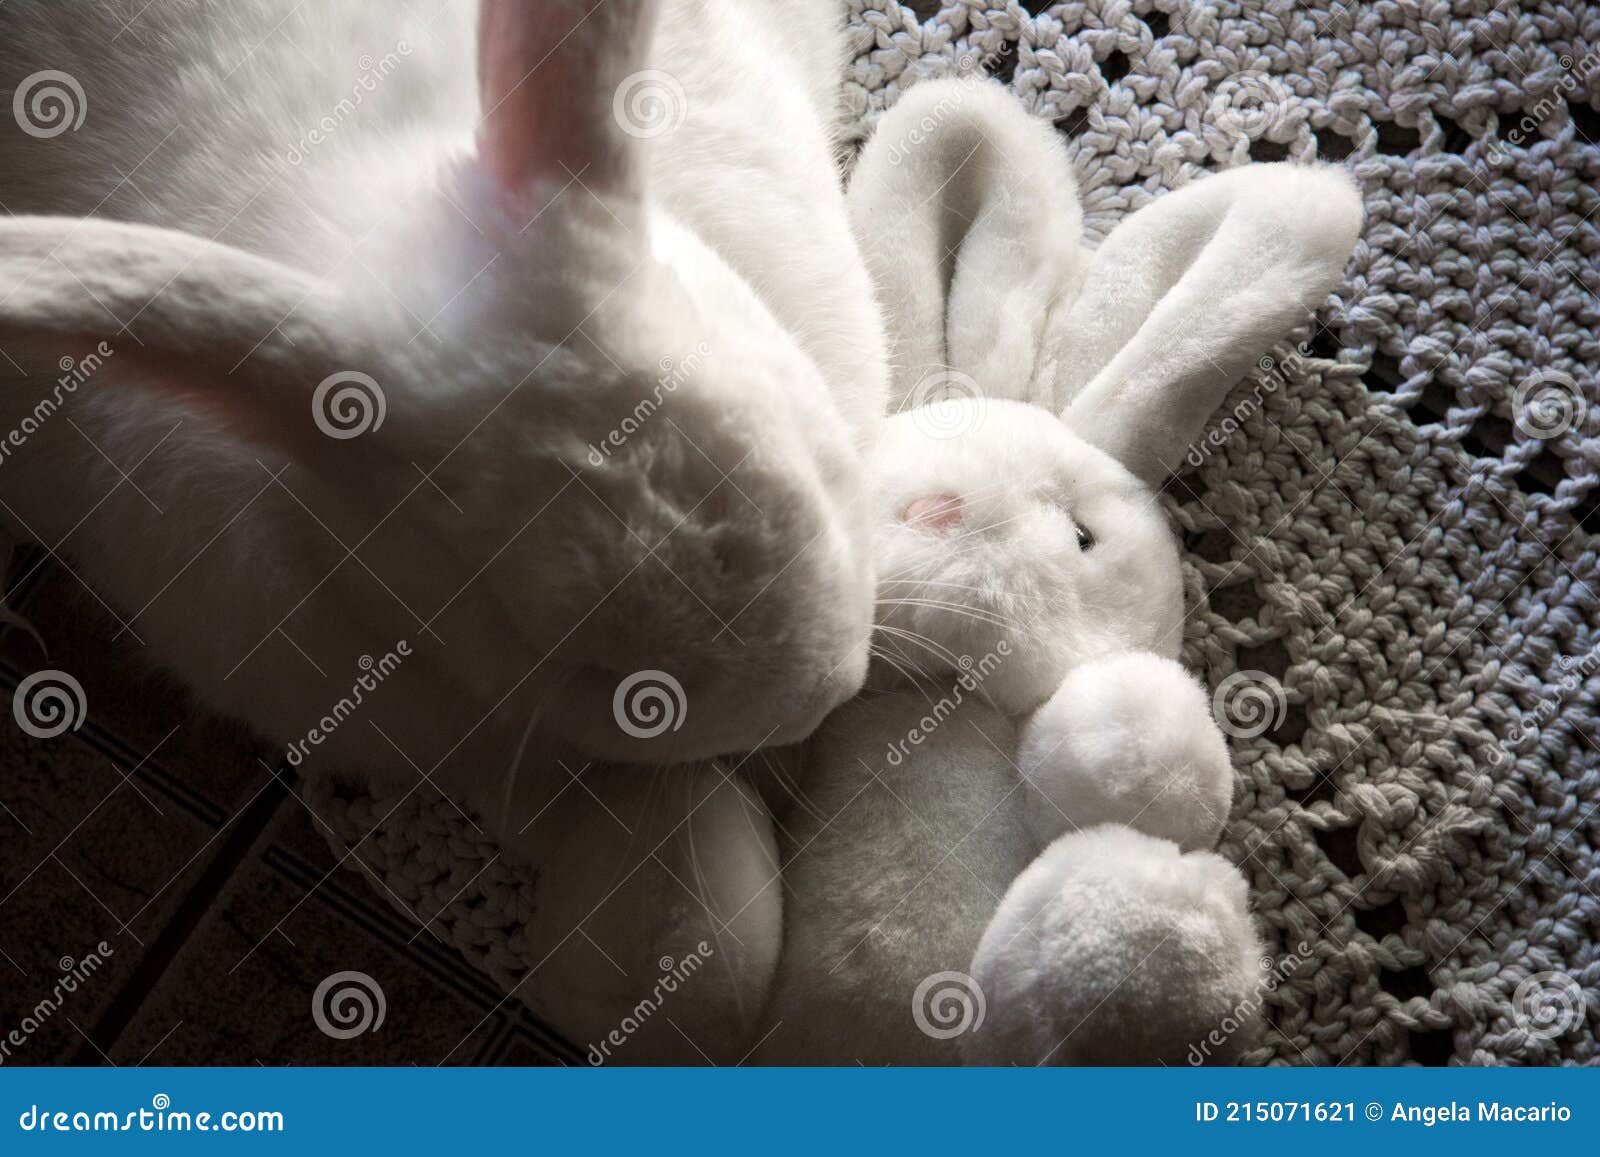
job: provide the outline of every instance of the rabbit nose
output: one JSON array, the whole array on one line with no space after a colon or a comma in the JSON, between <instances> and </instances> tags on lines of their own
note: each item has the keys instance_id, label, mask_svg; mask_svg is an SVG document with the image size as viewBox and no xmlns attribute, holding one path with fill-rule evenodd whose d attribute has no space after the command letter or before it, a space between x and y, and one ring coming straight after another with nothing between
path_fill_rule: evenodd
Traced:
<instances>
[{"instance_id":1,"label":"rabbit nose","mask_svg":"<svg viewBox=\"0 0 1600 1157\"><path fill-rule=\"evenodd\" d=\"M915 499L905 509L901 517L905 523L937 533L946 533L961 525L963 518L962 502L959 496L947 492Z\"/></svg>"}]
</instances>

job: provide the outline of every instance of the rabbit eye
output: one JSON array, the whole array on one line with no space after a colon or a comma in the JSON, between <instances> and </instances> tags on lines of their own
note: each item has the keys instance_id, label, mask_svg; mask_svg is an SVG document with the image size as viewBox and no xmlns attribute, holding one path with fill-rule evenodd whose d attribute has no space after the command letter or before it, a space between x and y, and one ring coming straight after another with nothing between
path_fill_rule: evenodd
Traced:
<instances>
[{"instance_id":1,"label":"rabbit eye","mask_svg":"<svg viewBox=\"0 0 1600 1157\"><path fill-rule=\"evenodd\" d=\"M1087 529L1081 525L1076 528L1077 543L1081 551L1089 551L1095 544L1095 539L1092 533Z\"/></svg>"}]
</instances>

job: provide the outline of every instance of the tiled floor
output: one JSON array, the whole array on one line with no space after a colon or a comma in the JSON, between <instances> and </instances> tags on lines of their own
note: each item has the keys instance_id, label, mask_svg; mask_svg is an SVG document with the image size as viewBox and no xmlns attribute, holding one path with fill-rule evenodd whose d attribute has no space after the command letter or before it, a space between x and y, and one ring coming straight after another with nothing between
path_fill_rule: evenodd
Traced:
<instances>
[{"instance_id":1,"label":"tiled floor","mask_svg":"<svg viewBox=\"0 0 1600 1157\"><path fill-rule=\"evenodd\" d=\"M144 667L137 645L66 571L34 554L21 553L11 566L11 605L34 624L50 653L15 626L0 631L0 679L8 707L18 682L44 667L68 671L82 684L87 708L81 728L47 740L24 735L8 710L0 736L0 1057L7 1064L552 1064L573 1061L577 1054L434 936L391 908L352 858L339 868L294 784L263 761L265 749L241 729L199 713L175 684ZM382 1027L344 1040L322 1032L312 1014L313 993L324 978L343 971L365 972L383 992ZM104 965L56 999L58 981L79 972L97 951Z\"/></svg>"}]
</instances>

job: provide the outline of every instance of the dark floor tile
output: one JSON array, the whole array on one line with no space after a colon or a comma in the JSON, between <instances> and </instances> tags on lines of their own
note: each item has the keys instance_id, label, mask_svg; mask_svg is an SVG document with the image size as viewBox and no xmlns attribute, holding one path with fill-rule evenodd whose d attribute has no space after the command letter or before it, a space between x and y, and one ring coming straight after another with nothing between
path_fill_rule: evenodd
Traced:
<instances>
[{"instance_id":1,"label":"dark floor tile","mask_svg":"<svg viewBox=\"0 0 1600 1157\"><path fill-rule=\"evenodd\" d=\"M0 729L0 1015L0 1063L91 1063L109 1054L117 1063L272 1064L552 1064L578 1055L518 1002L466 962L435 926L426 927L356 856L341 857L291 781L268 771L273 754L239 726L205 715L172 680L148 667L141 649L64 569L46 562L13 600L50 646L47 658L25 631L0 628L0 687L7 708L17 683L39 669L64 670L82 685L86 708L82 728L48 740L29 737L9 717ZM338 1040L317 1028L311 998L323 979L345 970L365 973L384 994L385 1023L375 1032ZM4 1043L14 1028L22 1043Z\"/></svg>"},{"instance_id":2,"label":"dark floor tile","mask_svg":"<svg viewBox=\"0 0 1600 1157\"><path fill-rule=\"evenodd\" d=\"M60 1060L83 1043L78 1028L90 1033L107 1003L132 976L150 941L160 933L204 866L216 833L113 758L71 733L45 741L24 736L12 725L0 728L0 806L0 951L11 959L0 963L15 983L0 984L0 1037L53 992L62 959L81 961L104 940L112 950L106 964L65 1003L49 1029L32 1038L26 1059L34 1064Z\"/></svg>"},{"instance_id":3,"label":"dark floor tile","mask_svg":"<svg viewBox=\"0 0 1600 1157\"><path fill-rule=\"evenodd\" d=\"M263 756L270 761L276 754L238 722L224 720L199 709L187 692L169 676L152 666L149 655L111 616L74 578L58 565L47 561L16 607L44 640L48 653L27 633L12 627L0 634L0 661L20 679L46 667L66 672L82 685L86 710L83 732L134 762L147 761L146 773L183 806L216 825L243 807L260 785Z\"/></svg>"},{"instance_id":4,"label":"dark floor tile","mask_svg":"<svg viewBox=\"0 0 1600 1157\"><path fill-rule=\"evenodd\" d=\"M478 984L466 990L399 935L391 920L377 918L369 903L370 885L349 866L328 872L270 842L239 871L155 989L117 1046L117 1059L140 1056L170 1033L152 1060L167 1064L425 1065L475 1063L508 1015ZM348 1010L356 1013L361 992L375 1009L381 996L383 1023L371 1030L339 1040L318 1027L312 997L324 979L349 971L370 978L333 988L351 994ZM300 828L294 839L303 844L308 821L289 803L271 837ZM324 1020L338 1030L337 1002L323 1001Z\"/></svg>"}]
</instances>

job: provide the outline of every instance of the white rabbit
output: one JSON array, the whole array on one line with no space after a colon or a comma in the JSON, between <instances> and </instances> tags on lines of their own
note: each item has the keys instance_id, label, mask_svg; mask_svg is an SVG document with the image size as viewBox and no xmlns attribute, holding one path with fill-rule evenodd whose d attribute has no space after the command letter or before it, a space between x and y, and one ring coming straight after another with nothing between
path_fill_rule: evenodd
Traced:
<instances>
[{"instance_id":1,"label":"white rabbit","mask_svg":"<svg viewBox=\"0 0 1600 1157\"><path fill-rule=\"evenodd\" d=\"M884 339L834 163L834 104L845 57L840 0L669 0L614 3L406 0L400 3L17 1L0 8L0 100L16 114L0 130L0 347L0 516L60 558L206 705L248 721L315 771L355 769L409 790L428 780L467 812L494 817L525 750L538 799L567 786L558 758L689 759L801 738L865 678L873 592L862 462L884 408ZM617 725L618 690L637 672L660 671L683 691L674 716L650 740ZM594 841L515 837L509 855L580 897L594 869Z\"/></svg>"},{"instance_id":2,"label":"white rabbit","mask_svg":"<svg viewBox=\"0 0 1600 1157\"><path fill-rule=\"evenodd\" d=\"M877 687L838 711L782 765L795 796L766 792L780 829L786 937L757 1059L780 1062L1183 1063L1192 1046L1225 1061L1249 1046L1262 972L1242 874L1211 851L1231 805L1232 767L1205 693L1177 663L1184 626L1180 558L1154 493L1231 387L1333 290L1359 234L1363 210L1351 180L1335 169L1263 164L1206 178L1131 215L1093 252L1083 249L1074 185L1062 142L997 85L957 80L916 86L881 121L850 184L851 213L886 310L894 351L893 406L874 460L879 586Z\"/></svg>"},{"instance_id":3,"label":"white rabbit","mask_svg":"<svg viewBox=\"0 0 1600 1157\"><path fill-rule=\"evenodd\" d=\"M778 3L484 4L479 65L473 62L475 4L457 2L162 4L115 0L65 6L22 0L0 9L0 77L18 120L1 133L0 328L6 428L29 427L0 467L0 503L21 529L61 555L206 702L287 744L307 733L350 686L359 656L382 656L405 638L412 654L364 709L395 746L361 720L324 738L316 761L402 775L461 769L475 804L491 798L525 724L588 753L631 758L645 749L613 719L618 682L642 668L661 668L683 686L688 708L647 754L691 758L800 736L859 687L865 671L872 588L859 459L883 406L882 336L832 167L832 95L843 60L841 4L814 0L803 23ZM49 122L51 88L85 113L77 130ZM82 362L93 375L63 394L56 367ZM691 365L663 390L666 363Z\"/></svg>"},{"instance_id":4,"label":"white rabbit","mask_svg":"<svg viewBox=\"0 0 1600 1157\"><path fill-rule=\"evenodd\" d=\"M1229 753L1197 681L1178 665L1184 622L1180 557L1155 492L1231 387L1326 298L1356 242L1363 213L1350 179L1336 170L1267 164L1205 178L1131 215L1094 251L1085 250L1071 171L1057 136L996 85L953 80L916 86L881 121L850 184L850 208L893 338L892 408L871 459L878 583L874 672L869 690L831 715L805 744L756 752L733 768L668 769L660 780L700 801L683 833L654 818L636 772L608 768L584 779L604 808L568 793L565 807L592 820L559 825L589 841L626 889L620 901L601 892L538 915L535 960L580 922L635 979L594 993L591 969L566 968L541 1005L600 1061L747 1059L762 1062L1184 1063L1193 1047L1210 1061L1230 1060L1250 1044L1262 973L1243 875L1212 851L1232 802ZM625 1022L656 959L696 952L710 912L717 974L744 980L712 989L704 979L612 1050L606 1029ZM694 867L656 872L649 859L664 847ZM719 1021L705 1006L733 992L743 1003ZM746 962L780 960L770 984Z\"/></svg>"}]
</instances>

